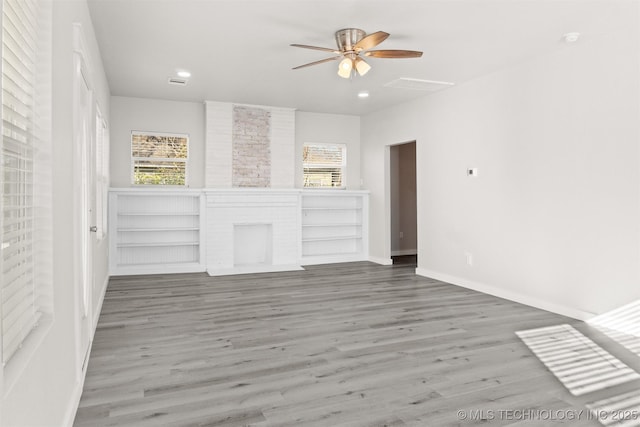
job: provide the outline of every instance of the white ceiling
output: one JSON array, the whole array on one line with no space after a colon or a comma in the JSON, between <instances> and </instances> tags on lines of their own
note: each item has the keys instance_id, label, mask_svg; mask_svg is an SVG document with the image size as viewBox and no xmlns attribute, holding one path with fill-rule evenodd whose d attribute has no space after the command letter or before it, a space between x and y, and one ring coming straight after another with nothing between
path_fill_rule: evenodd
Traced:
<instances>
[{"instance_id":1,"label":"white ceiling","mask_svg":"<svg viewBox=\"0 0 640 427\"><path fill-rule=\"evenodd\" d=\"M616 31L620 15L628 13L630 0L298 0L89 0L90 10L112 95L190 101L209 100L296 108L305 111L361 115L428 94L423 91L384 87L386 83L401 77L452 82L458 84L527 59L570 47L562 42L562 34L579 31L582 35L578 43ZM291 43L335 48L334 31L347 27L361 28L368 33L383 30L392 35L377 48L421 50L424 57L416 59L367 59L373 68L366 76L345 80L336 75L338 62L331 62L297 70L292 67L331 56L323 52L290 47ZM193 74L186 87L168 85L167 78L175 75L176 69L187 69ZM370 94L369 99L359 99L355 94L366 89Z\"/></svg>"}]
</instances>

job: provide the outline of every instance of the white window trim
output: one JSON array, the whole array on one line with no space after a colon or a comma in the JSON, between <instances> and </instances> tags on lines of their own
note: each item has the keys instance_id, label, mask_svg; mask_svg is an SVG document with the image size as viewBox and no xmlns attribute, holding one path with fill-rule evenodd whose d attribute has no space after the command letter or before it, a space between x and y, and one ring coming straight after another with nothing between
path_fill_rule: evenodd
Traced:
<instances>
[{"instance_id":1,"label":"white window trim","mask_svg":"<svg viewBox=\"0 0 640 427\"><path fill-rule=\"evenodd\" d=\"M146 131L132 130L129 142L130 162L130 182L133 187L150 188L189 188L189 168L190 146L190 138L189 134ZM187 154L185 158L162 158L163 161L185 162L185 185L141 184L135 184L135 162L138 160L144 161L149 159L142 157L134 157L132 153L132 144L134 135L150 135L164 137L181 137L187 139Z\"/></svg>"},{"instance_id":2,"label":"white window trim","mask_svg":"<svg viewBox=\"0 0 640 427\"><path fill-rule=\"evenodd\" d=\"M317 145L331 147L339 147L342 151L342 165L340 166L341 172L341 186L333 187L308 187L304 185L304 168L336 168L337 166L333 164L321 164L315 163L311 164L303 162L303 188L307 190L343 190L347 188L347 178L346 174L348 162L347 157L347 145L340 143L329 143L309 142L303 143L303 150L305 145Z\"/></svg>"}]
</instances>

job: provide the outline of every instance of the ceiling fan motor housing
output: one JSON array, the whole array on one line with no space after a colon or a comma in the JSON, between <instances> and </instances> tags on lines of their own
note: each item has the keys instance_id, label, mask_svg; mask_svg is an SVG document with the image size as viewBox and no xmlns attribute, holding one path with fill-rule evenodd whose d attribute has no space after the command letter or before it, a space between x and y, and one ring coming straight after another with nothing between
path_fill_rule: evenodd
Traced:
<instances>
[{"instance_id":1,"label":"ceiling fan motor housing","mask_svg":"<svg viewBox=\"0 0 640 427\"><path fill-rule=\"evenodd\" d=\"M366 34L363 30L354 28L348 28L339 30L335 33L335 37L338 48L343 52L348 51L353 51L355 46L360 40L364 38Z\"/></svg>"}]
</instances>

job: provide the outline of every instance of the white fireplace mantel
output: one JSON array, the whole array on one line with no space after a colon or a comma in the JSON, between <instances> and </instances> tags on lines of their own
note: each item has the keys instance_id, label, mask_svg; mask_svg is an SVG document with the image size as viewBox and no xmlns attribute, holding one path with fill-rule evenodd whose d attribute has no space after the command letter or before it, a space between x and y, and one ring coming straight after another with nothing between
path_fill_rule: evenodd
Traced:
<instances>
[{"instance_id":1,"label":"white fireplace mantel","mask_svg":"<svg viewBox=\"0 0 640 427\"><path fill-rule=\"evenodd\" d=\"M257 189L222 189L205 191L206 205L206 268L209 275L221 275L247 273L300 270L299 247L300 243L300 204L299 191L291 190ZM252 235L238 232L242 227L253 228L257 231ZM253 262L245 257L239 260L239 255L249 252L254 253ZM266 252L261 255L261 248Z\"/></svg>"}]
</instances>

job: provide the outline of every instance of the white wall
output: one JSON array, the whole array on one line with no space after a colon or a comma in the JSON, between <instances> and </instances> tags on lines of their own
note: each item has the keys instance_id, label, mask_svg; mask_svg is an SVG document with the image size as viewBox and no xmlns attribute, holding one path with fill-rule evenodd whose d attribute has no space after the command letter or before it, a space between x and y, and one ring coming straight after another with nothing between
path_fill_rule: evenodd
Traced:
<instances>
[{"instance_id":1,"label":"white wall","mask_svg":"<svg viewBox=\"0 0 640 427\"><path fill-rule=\"evenodd\" d=\"M0 401L1 420L2 426L61 426L71 424L80 395L82 383L77 374L82 363L76 355L76 341L74 275L77 260L70 256L74 251L72 240L74 225L70 219L73 215L73 169L71 165L73 157L73 50L72 23L82 23L95 70L91 78L96 99L108 122L109 100L109 91L104 74L87 7L86 1L59 1L53 2L53 159L54 163L53 176L53 301L54 319L50 330L27 364L13 387ZM97 286L94 292L102 292L102 287L106 280L107 268L106 241L94 248L94 280Z\"/></svg>"},{"instance_id":2,"label":"white wall","mask_svg":"<svg viewBox=\"0 0 640 427\"><path fill-rule=\"evenodd\" d=\"M114 96L111 99L111 127L110 131L111 147L111 186L120 188L131 187L131 131L151 131L167 133L189 134L188 184L189 188L204 188L204 167L205 163L204 136L205 127L204 123L205 113L204 104L197 102L183 102Z\"/></svg>"},{"instance_id":3,"label":"white wall","mask_svg":"<svg viewBox=\"0 0 640 427\"><path fill-rule=\"evenodd\" d=\"M575 45L559 45L554 52L462 85L401 105L371 114L362 119L362 171L366 188L371 190L370 254L381 261L389 257L388 175L379 172L388 166L388 144L417 140L418 248L420 256L418 272L578 317L599 313L640 297L638 272L640 224L639 129L639 60L637 3L628 3L629 13L616 34L587 34ZM478 178L466 177L466 167L478 167ZM473 266L466 265L466 252L473 254Z\"/></svg>"},{"instance_id":4,"label":"white wall","mask_svg":"<svg viewBox=\"0 0 640 427\"><path fill-rule=\"evenodd\" d=\"M360 117L353 116L315 113L296 111L296 148L295 152L296 166L295 182L297 188L301 188L303 184L302 152L304 143L333 143L346 144L347 148L347 190L361 190L360 181Z\"/></svg>"},{"instance_id":5,"label":"white wall","mask_svg":"<svg viewBox=\"0 0 640 427\"><path fill-rule=\"evenodd\" d=\"M111 187L131 187L130 136L131 130L143 130L174 133L186 133L190 134L189 161L189 187L194 188L203 188L205 181L205 103L196 103L112 96L111 104ZM302 148L305 142L334 143L347 144L347 188L353 190L360 189L360 117L353 116L315 113L295 111L295 186L300 189L303 183Z\"/></svg>"}]
</instances>

